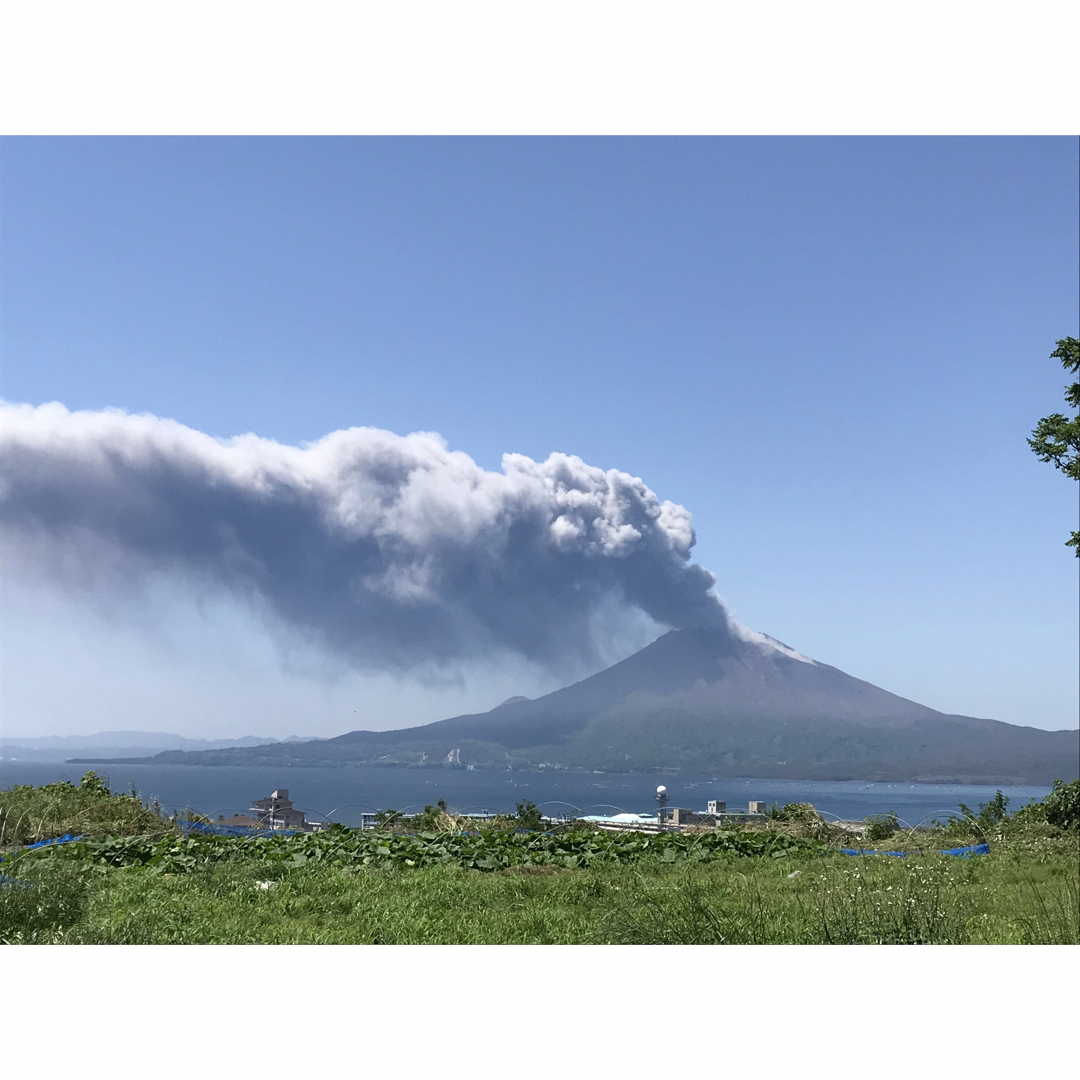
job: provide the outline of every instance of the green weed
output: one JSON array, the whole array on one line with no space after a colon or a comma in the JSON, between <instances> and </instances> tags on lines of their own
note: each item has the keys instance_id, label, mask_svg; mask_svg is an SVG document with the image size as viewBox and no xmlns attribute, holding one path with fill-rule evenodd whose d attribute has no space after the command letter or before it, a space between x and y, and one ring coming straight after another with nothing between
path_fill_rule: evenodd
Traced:
<instances>
[{"instance_id":1,"label":"green weed","mask_svg":"<svg viewBox=\"0 0 1080 1080\"><path fill-rule=\"evenodd\" d=\"M102 835L113 822L144 824L146 810L134 795L115 796L92 780L83 786L59 785L0 793L5 809L33 807L39 823L19 834L35 838L49 827L70 832L72 820L89 823L87 840L9 854L0 865L0 940L7 943L412 943L839 944L1080 943L1080 840L1075 829L1049 821L1043 810L1007 815L1002 799L985 805L966 822L890 837L889 846L931 849L968 840L971 829L989 827L992 855L969 859L930 855L841 857L815 836L821 827L805 807L786 808L771 828L656 835L609 833L574 827L539 833L508 828L471 832L438 805L425 810L432 828L412 835L332 829L315 834L242 838L180 833L174 824L152 818L148 834ZM524 820L532 809L524 803L508 826ZM1064 796L1060 820L1071 821Z\"/></svg>"},{"instance_id":2,"label":"green weed","mask_svg":"<svg viewBox=\"0 0 1080 1080\"><path fill-rule=\"evenodd\" d=\"M146 807L135 792L117 794L110 792L104 779L91 770L78 785L65 781L39 787L20 785L0 792L0 850L69 834L92 836L141 834L163 835L180 831L161 812L154 803Z\"/></svg>"}]
</instances>

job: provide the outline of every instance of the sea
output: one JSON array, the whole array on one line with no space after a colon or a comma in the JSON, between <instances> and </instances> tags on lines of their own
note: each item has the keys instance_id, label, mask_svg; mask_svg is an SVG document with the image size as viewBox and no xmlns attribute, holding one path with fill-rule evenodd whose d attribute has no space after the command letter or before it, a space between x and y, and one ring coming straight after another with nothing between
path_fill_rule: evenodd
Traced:
<instances>
[{"instance_id":1,"label":"sea","mask_svg":"<svg viewBox=\"0 0 1080 1080\"><path fill-rule=\"evenodd\" d=\"M514 771L372 767L329 768L162 765L142 764L93 766L0 759L0 790L21 784L42 785L62 780L76 782L91 768L106 776L113 792L134 791L145 801L156 799L167 811L191 810L214 818L247 811L253 801L283 787L309 820L359 825L361 813L389 809L412 813L444 799L451 811L514 813L518 803L529 799L550 816L656 812L656 786L666 785L670 806L704 811L708 800L723 800L730 809L745 808L751 799L774 803L809 802L830 819L859 820L894 810L901 822L912 826L957 813L961 801L974 809L993 798L997 788L988 786L848 781L805 781L752 778L720 778L706 775L584 773L558 770ZM1014 810L1049 793L1050 787L1010 786L1000 788Z\"/></svg>"}]
</instances>

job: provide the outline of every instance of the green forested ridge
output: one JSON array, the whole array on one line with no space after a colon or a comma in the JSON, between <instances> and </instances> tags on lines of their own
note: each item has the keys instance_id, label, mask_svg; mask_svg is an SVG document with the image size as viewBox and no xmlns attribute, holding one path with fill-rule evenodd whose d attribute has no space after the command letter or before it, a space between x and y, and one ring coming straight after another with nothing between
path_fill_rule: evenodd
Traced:
<instances>
[{"instance_id":1,"label":"green forested ridge","mask_svg":"<svg viewBox=\"0 0 1080 1080\"><path fill-rule=\"evenodd\" d=\"M156 764L340 766L363 765L439 768L521 768L542 765L612 772L652 771L658 768L689 770L720 776L766 776L779 779L952 782L1011 785L1048 784L1080 756L1080 731L1045 731L959 717L920 722L901 728L878 728L848 722L763 720L695 715L675 702L660 701L648 707L639 703L637 715L607 713L591 720L563 742L509 749L498 743L441 737L428 742L398 741L395 731L311 742L195 753L167 752L147 760ZM461 765L448 765L444 758L457 748Z\"/></svg>"}]
</instances>

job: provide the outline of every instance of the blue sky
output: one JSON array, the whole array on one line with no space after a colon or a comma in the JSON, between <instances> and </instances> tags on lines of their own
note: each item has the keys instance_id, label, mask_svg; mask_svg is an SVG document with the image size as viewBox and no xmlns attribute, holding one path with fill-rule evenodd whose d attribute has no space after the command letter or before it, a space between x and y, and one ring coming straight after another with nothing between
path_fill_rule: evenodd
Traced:
<instances>
[{"instance_id":1,"label":"blue sky","mask_svg":"<svg viewBox=\"0 0 1080 1080\"><path fill-rule=\"evenodd\" d=\"M938 709L1048 727L1077 726L1077 561L1062 543L1076 523L1077 488L1032 455L1024 440L1040 416L1063 409L1064 372L1048 355L1058 337L1078 334L1078 153L1075 139L708 139L218 139L5 139L2 145L1 394L8 401L149 412L221 437L247 432L296 444L351 425L434 432L490 470L510 451L541 459L556 450L632 474L693 513L699 560L738 619L832 665ZM40 582L9 582L3 656L5 729L20 735L153 727L193 734L335 734L352 726L358 696L370 703L364 726L418 722L554 685L534 671L480 672L441 686L355 678L295 649L283 658L263 625L242 610L169 590L142 611L89 609Z\"/></svg>"}]
</instances>

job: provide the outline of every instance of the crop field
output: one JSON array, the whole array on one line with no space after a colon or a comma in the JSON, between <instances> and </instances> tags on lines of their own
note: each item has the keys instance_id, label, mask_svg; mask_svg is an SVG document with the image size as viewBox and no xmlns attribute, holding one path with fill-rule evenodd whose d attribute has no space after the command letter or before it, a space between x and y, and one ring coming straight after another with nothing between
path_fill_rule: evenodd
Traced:
<instances>
[{"instance_id":1,"label":"crop field","mask_svg":"<svg viewBox=\"0 0 1080 1080\"><path fill-rule=\"evenodd\" d=\"M1012 815L993 802L964 820L917 835L887 835L888 847L937 849L970 840L990 842L991 854L968 859L928 852L905 857L841 855L805 807L775 814L770 828L652 835L602 833L571 822L550 831L516 828L514 818L480 832L434 808L426 817L369 833L338 828L297 836L227 837L181 831L184 824L155 816L153 830L136 814L134 795L115 796L91 779L87 786L57 785L0 792L0 876L0 941L7 943L648 943L690 944L815 943L857 944L1080 943L1080 843L1074 817L1075 785L1062 785L1046 802ZM20 843L73 831L81 823L83 840L20 850L2 837L18 821ZM143 826L139 835L115 835L115 820L122 816ZM44 824L30 826L28 806ZM126 800L112 812L108 802Z\"/></svg>"}]
</instances>

